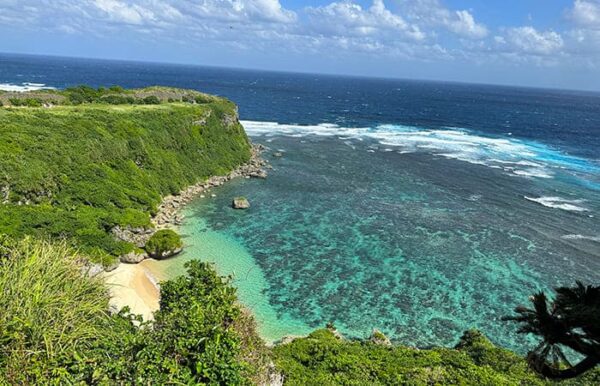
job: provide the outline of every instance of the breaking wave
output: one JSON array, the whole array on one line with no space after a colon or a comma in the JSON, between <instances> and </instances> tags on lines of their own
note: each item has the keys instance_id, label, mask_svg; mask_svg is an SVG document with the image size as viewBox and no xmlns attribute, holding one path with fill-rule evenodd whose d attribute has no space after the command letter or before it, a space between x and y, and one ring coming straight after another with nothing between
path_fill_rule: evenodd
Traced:
<instances>
[{"instance_id":1,"label":"breaking wave","mask_svg":"<svg viewBox=\"0 0 600 386\"><path fill-rule=\"evenodd\" d=\"M21 92L34 91L46 89L56 89L53 87L47 86L42 83L37 83L25 82L20 84L4 83L0 83L0 90L4 91L15 92Z\"/></svg>"},{"instance_id":2,"label":"breaking wave","mask_svg":"<svg viewBox=\"0 0 600 386\"><path fill-rule=\"evenodd\" d=\"M250 136L270 136L283 135L292 137L315 136L334 136L346 141L352 139L356 140L371 139L386 147L379 150L388 151L393 148L402 154L416 152L425 152L443 157L500 169L511 175L530 178L553 178L557 172L567 169L581 173L600 173L600 167L586 159L570 156L540 143L525 141L513 138L501 138L484 136L466 129L446 127L438 129L428 129L411 126L386 124L369 127L342 127L334 124L300 125L258 121L241 121Z\"/></svg>"},{"instance_id":3,"label":"breaking wave","mask_svg":"<svg viewBox=\"0 0 600 386\"><path fill-rule=\"evenodd\" d=\"M539 197L537 198L525 196L524 198L530 201L535 202L547 207L552 208L556 208L568 211L581 212L588 211L588 209L580 205L585 201L576 199L574 200L566 199L559 197Z\"/></svg>"}]
</instances>

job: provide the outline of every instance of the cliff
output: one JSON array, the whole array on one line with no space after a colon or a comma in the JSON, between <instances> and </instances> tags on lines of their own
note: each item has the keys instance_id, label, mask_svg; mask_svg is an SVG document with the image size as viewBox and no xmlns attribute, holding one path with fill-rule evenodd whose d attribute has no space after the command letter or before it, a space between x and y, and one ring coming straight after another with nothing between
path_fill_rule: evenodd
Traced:
<instances>
[{"instance_id":1,"label":"cliff","mask_svg":"<svg viewBox=\"0 0 600 386\"><path fill-rule=\"evenodd\" d=\"M97 90L85 87L66 90L2 95L3 106L0 113L0 232L16 237L28 235L67 239L92 259L108 265L118 256L133 252L136 247L131 243L117 239L110 233L113 228L151 228L151 216L156 213L162 197L174 194L213 175L224 175L249 160L251 153L250 143L238 119L236 106L230 101L193 91L159 87L134 90L115 88Z\"/></svg>"}]
</instances>

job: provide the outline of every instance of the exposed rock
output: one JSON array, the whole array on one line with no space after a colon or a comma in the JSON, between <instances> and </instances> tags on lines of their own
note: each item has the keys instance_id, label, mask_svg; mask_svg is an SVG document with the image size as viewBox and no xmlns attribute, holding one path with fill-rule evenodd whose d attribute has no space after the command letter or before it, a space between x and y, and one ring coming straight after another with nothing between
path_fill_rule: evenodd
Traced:
<instances>
[{"instance_id":1,"label":"exposed rock","mask_svg":"<svg viewBox=\"0 0 600 386\"><path fill-rule=\"evenodd\" d=\"M264 145L257 144L252 147L250 160L227 175L223 176L214 176L205 181L200 182L184 190L177 195L164 197L162 202L158 208L157 214L152 218L152 222L157 230L167 228L176 225L182 221L182 217L178 215L180 209L195 198L199 196L202 198L209 197L209 189L213 187L220 186L233 178L242 177L246 177L265 178L267 174L264 169L269 167L268 162L261 158L261 153L267 149ZM150 230L149 234L144 236L144 244L155 230ZM141 238L134 237L138 242L134 243L139 247L142 247ZM217 194L211 193L210 197L214 198ZM131 236L127 233L124 237ZM121 231L116 233L123 235Z\"/></svg>"},{"instance_id":2,"label":"exposed rock","mask_svg":"<svg viewBox=\"0 0 600 386\"><path fill-rule=\"evenodd\" d=\"M154 232L154 229L142 228L135 228L128 226L124 228L117 225L111 231L115 238L123 241L128 242L133 244L139 248L143 248L148 239L151 237Z\"/></svg>"},{"instance_id":3,"label":"exposed rock","mask_svg":"<svg viewBox=\"0 0 600 386\"><path fill-rule=\"evenodd\" d=\"M139 252L133 251L131 252L126 254L119 257L120 262L130 264L136 264L142 261L148 257L146 253L144 252Z\"/></svg>"},{"instance_id":4,"label":"exposed rock","mask_svg":"<svg viewBox=\"0 0 600 386\"><path fill-rule=\"evenodd\" d=\"M259 178L266 179L267 177L267 173L266 171L261 169L261 170L256 171L249 174L251 175L248 176L255 178Z\"/></svg>"},{"instance_id":5,"label":"exposed rock","mask_svg":"<svg viewBox=\"0 0 600 386\"><path fill-rule=\"evenodd\" d=\"M178 248L174 250L163 251L161 254L150 253L150 257L157 259L164 259L169 258L178 254L182 252L183 248Z\"/></svg>"},{"instance_id":6,"label":"exposed rock","mask_svg":"<svg viewBox=\"0 0 600 386\"><path fill-rule=\"evenodd\" d=\"M86 275L88 277L94 277L101 273L105 271L105 269L100 264L88 263L87 264L82 266L81 270L82 274Z\"/></svg>"},{"instance_id":7,"label":"exposed rock","mask_svg":"<svg viewBox=\"0 0 600 386\"><path fill-rule=\"evenodd\" d=\"M289 335L283 337L278 341L274 344L279 345L285 345L290 343L297 339L302 338L305 336L297 335Z\"/></svg>"},{"instance_id":8,"label":"exposed rock","mask_svg":"<svg viewBox=\"0 0 600 386\"><path fill-rule=\"evenodd\" d=\"M276 158L283 157L283 153L281 152L276 152L271 155L274 157L278 157Z\"/></svg>"},{"instance_id":9,"label":"exposed rock","mask_svg":"<svg viewBox=\"0 0 600 386\"><path fill-rule=\"evenodd\" d=\"M223 124L227 127L231 126L239 121L237 115L224 114L222 118L222 120Z\"/></svg>"},{"instance_id":10,"label":"exposed rock","mask_svg":"<svg viewBox=\"0 0 600 386\"><path fill-rule=\"evenodd\" d=\"M114 270L119 266L120 262L118 260L104 267L104 271L106 272L110 272Z\"/></svg>"},{"instance_id":11,"label":"exposed rock","mask_svg":"<svg viewBox=\"0 0 600 386\"><path fill-rule=\"evenodd\" d=\"M389 338L379 330L374 328L370 338L369 337L369 341L375 344L386 346L391 346L392 344Z\"/></svg>"},{"instance_id":12,"label":"exposed rock","mask_svg":"<svg viewBox=\"0 0 600 386\"><path fill-rule=\"evenodd\" d=\"M237 197L233 199L232 205L234 209L246 209L250 208L250 204L248 200L244 197Z\"/></svg>"}]
</instances>

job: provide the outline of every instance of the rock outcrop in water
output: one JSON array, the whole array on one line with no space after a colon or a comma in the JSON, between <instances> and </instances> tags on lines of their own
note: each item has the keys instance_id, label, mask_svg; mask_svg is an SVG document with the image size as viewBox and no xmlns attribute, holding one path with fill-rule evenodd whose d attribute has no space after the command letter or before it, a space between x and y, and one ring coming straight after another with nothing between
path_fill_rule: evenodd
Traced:
<instances>
[{"instance_id":1,"label":"rock outcrop in water","mask_svg":"<svg viewBox=\"0 0 600 386\"><path fill-rule=\"evenodd\" d=\"M250 204L248 200L244 197L237 197L233 199L232 206L235 209L246 209L250 208Z\"/></svg>"},{"instance_id":2,"label":"rock outcrop in water","mask_svg":"<svg viewBox=\"0 0 600 386\"><path fill-rule=\"evenodd\" d=\"M269 163L261 157L261 153L266 149L263 145L255 144L252 148L252 152L250 160L225 176L218 176L212 177L205 181L191 186L184 190L178 195L165 197L158 209L158 214L151 220L157 229L167 228L178 225L183 220L183 216L179 214L179 210L185 205L202 193L207 191L212 188L220 186L234 178L240 177L257 178L266 178L267 174L265 169Z\"/></svg>"}]
</instances>

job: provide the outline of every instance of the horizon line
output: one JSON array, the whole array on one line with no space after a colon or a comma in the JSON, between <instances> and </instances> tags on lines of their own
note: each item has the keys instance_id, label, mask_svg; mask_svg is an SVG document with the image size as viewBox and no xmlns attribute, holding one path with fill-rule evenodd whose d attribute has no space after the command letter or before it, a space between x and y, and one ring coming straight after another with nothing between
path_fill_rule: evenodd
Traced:
<instances>
[{"instance_id":1,"label":"horizon line","mask_svg":"<svg viewBox=\"0 0 600 386\"><path fill-rule=\"evenodd\" d=\"M507 83L495 83L477 82L424 78L410 78L390 76L379 76L359 74L324 72L281 70L223 65L215 65L186 62L179 62L133 59L111 58L83 56L75 56L59 54L28 53L10 52L0 51L0 56L17 56L44 57L66 59L130 63L156 65L184 66L202 68L228 69L237 71L258 72L300 75L312 75L332 77L396 81L451 84L494 87L515 88L545 91L551 91L592 94L600 94L600 90L567 88L543 86L520 85Z\"/></svg>"}]
</instances>

